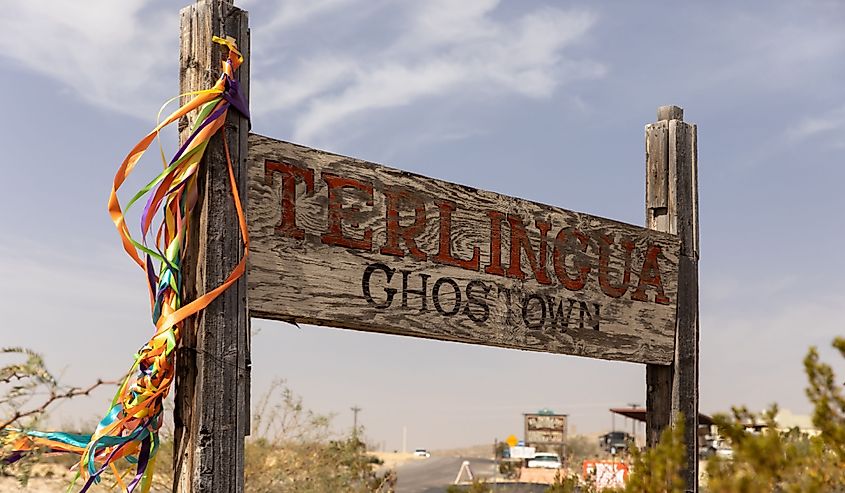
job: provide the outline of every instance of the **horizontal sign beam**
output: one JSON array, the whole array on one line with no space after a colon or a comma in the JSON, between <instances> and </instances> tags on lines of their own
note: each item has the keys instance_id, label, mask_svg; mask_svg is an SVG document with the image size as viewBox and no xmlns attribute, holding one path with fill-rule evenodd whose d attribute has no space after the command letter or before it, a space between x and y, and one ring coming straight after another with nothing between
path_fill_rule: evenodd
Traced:
<instances>
[{"instance_id":1,"label":"horizontal sign beam","mask_svg":"<svg viewBox=\"0 0 845 493\"><path fill-rule=\"evenodd\" d=\"M249 201L248 216L251 245L248 291L250 315L256 317L509 348L645 363L670 364L673 359L679 244L675 236L631 225L438 180L253 134L249 143Z\"/></svg>"}]
</instances>

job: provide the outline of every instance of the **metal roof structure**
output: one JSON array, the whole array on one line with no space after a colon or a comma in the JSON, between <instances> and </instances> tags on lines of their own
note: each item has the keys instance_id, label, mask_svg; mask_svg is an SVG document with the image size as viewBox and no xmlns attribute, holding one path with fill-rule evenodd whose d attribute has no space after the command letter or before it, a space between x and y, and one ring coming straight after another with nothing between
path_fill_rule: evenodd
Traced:
<instances>
[{"instance_id":1,"label":"metal roof structure","mask_svg":"<svg viewBox=\"0 0 845 493\"><path fill-rule=\"evenodd\" d=\"M642 407L627 407L625 408L609 408L610 412L624 416L638 421L645 422L646 420L646 408ZM699 412L699 425L708 425L708 426L713 424L713 420L711 416Z\"/></svg>"}]
</instances>

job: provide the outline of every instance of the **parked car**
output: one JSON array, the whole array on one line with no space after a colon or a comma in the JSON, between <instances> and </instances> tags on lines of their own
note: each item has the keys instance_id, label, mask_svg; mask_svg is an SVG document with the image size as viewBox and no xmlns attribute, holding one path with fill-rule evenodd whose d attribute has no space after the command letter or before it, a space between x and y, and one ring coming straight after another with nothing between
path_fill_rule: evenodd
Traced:
<instances>
[{"instance_id":1,"label":"parked car","mask_svg":"<svg viewBox=\"0 0 845 493\"><path fill-rule=\"evenodd\" d=\"M560 459L557 453L543 452L539 452L535 454L534 458L528 461L528 468L537 468L560 469L562 466Z\"/></svg>"},{"instance_id":2,"label":"parked car","mask_svg":"<svg viewBox=\"0 0 845 493\"><path fill-rule=\"evenodd\" d=\"M412 453L415 457L428 458L431 456L430 452L425 449L414 449L416 450Z\"/></svg>"},{"instance_id":3,"label":"parked car","mask_svg":"<svg viewBox=\"0 0 845 493\"><path fill-rule=\"evenodd\" d=\"M722 458L727 459L733 459L734 453L732 448L727 442L723 441L719 441L715 446L715 455Z\"/></svg>"},{"instance_id":4,"label":"parked car","mask_svg":"<svg viewBox=\"0 0 845 493\"><path fill-rule=\"evenodd\" d=\"M612 431L599 437L599 444L602 449L608 452L617 453L627 450L628 444L633 441L633 436L625 432L617 431Z\"/></svg>"}]
</instances>

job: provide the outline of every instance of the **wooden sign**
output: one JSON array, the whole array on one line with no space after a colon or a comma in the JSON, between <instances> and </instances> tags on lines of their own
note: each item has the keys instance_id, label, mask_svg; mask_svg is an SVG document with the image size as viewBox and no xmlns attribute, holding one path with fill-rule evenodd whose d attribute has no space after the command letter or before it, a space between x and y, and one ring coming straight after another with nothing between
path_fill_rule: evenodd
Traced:
<instances>
[{"instance_id":1,"label":"wooden sign","mask_svg":"<svg viewBox=\"0 0 845 493\"><path fill-rule=\"evenodd\" d=\"M248 290L250 316L484 345L644 363L669 364L673 361L679 250L679 242L674 235L438 180L253 134L249 140L248 175L248 218L251 243ZM560 183L561 197L576 183Z\"/></svg>"},{"instance_id":2,"label":"wooden sign","mask_svg":"<svg viewBox=\"0 0 845 493\"><path fill-rule=\"evenodd\" d=\"M525 440L528 445L547 444L564 444L567 433L567 415L554 414L550 415L546 414L525 414Z\"/></svg>"}]
</instances>

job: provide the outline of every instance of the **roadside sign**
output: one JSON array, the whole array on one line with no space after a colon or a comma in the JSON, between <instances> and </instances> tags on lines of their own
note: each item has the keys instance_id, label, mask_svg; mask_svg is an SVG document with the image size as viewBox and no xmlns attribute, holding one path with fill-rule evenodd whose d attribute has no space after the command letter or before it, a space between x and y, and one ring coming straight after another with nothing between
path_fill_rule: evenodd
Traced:
<instances>
[{"instance_id":1,"label":"roadside sign","mask_svg":"<svg viewBox=\"0 0 845 493\"><path fill-rule=\"evenodd\" d=\"M532 445L543 444L554 444L559 445L564 443L566 438L568 420L567 415L559 415L541 414L525 414L525 439L527 443Z\"/></svg>"},{"instance_id":2,"label":"roadside sign","mask_svg":"<svg viewBox=\"0 0 845 493\"><path fill-rule=\"evenodd\" d=\"M536 454L536 447L515 446L510 448L510 454L511 458L518 459L533 459Z\"/></svg>"},{"instance_id":3,"label":"roadside sign","mask_svg":"<svg viewBox=\"0 0 845 493\"><path fill-rule=\"evenodd\" d=\"M622 462L613 461L585 460L582 465L582 476L585 481L592 482L598 491L609 488L620 488L624 487L629 473L628 465Z\"/></svg>"}]
</instances>

